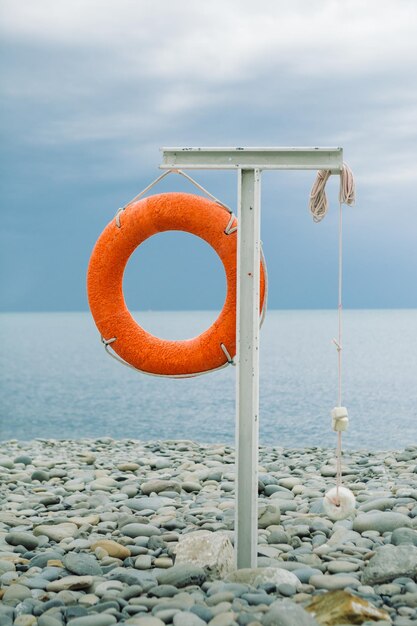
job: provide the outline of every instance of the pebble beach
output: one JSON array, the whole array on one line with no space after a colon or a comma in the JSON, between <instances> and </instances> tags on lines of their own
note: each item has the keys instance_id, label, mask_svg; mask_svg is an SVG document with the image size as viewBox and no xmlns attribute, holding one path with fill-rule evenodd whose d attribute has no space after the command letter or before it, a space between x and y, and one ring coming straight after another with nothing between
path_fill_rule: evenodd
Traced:
<instances>
[{"instance_id":1,"label":"pebble beach","mask_svg":"<svg viewBox=\"0 0 417 626\"><path fill-rule=\"evenodd\" d=\"M334 449L260 447L259 458L258 568L235 571L233 567L235 448L219 444L204 445L190 441L152 441L102 439L11 441L2 442L0 454L0 622L2 626L108 626L125 623L140 626L248 626L337 626L345 624L417 625L417 445L398 451L348 451L343 458L343 484L356 495L356 509L349 518L333 522L324 514L323 494L336 483Z\"/></svg>"}]
</instances>

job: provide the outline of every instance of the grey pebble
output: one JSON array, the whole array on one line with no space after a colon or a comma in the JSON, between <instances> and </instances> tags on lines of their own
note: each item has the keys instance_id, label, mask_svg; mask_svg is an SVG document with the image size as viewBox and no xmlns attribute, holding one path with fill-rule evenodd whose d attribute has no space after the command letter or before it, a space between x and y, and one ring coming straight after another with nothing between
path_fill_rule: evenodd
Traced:
<instances>
[{"instance_id":1,"label":"grey pebble","mask_svg":"<svg viewBox=\"0 0 417 626\"><path fill-rule=\"evenodd\" d=\"M14 459L14 463L20 463L26 465L30 465L32 464L32 460L30 456L24 455L20 455Z\"/></svg>"},{"instance_id":2,"label":"grey pebble","mask_svg":"<svg viewBox=\"0 0 417 626\"><path fill-rule=\"evenodd\" d=\"M290 584L286 583L281 583L283 584L278 585L277 590L281 595L288 597L294 596L297 592L297 591L296 587Z\"/></svg>"},{"instance_id":3,"label":"grey pebble","mask_svg":"<svg viewBox=\"0 0 417 626\"><path fill-rule=\"evenodd\" d=\"M31 480L34 481L45 482L49 480L49 473L45 471L41 470L36 470L32 473L31 478Z\"/></svg>"},{"instance_id":4,"label":"grey pebble","mask_svg":"<svg viewBox=\"0 0 417 626\"><path fill-rule=\"evenodd\" d=\"M309 567L305 567L303 568L299 568L292 570L292 573L296 575L300 582L305 584L308 583L311 576L316 575L320 575L322 574L321 570L314 568ZM298 562L297 565L299 565Z\"/></svg>"},{"instance_id":5,"label":"grey pebble","mask_svg":"<svg viewBox=\"0 0 417 626\"><path fill-rule=\"evenodd\" d=\"M161 584L149 590L148 593L149 596L153 596L161 598L165 597L166 598L170 598L178 594L178 588L175 586L167 584Z\"/></svg>"},{"instance_id":6,"label":"grey pebble","mask_svg":"<svg viewBox=\"0 0 417 626\"><path fill-rule=\"evenodd\" d=\"M316 620L300 606L288 600L284 600L275 602L274 602L270 609L262 619L262 626L319 626Z\"/></svg>"},{"instance_id":7,"label":"grey pebble","mask_svg":"<svg viewBox=\"0 0 417 626\"><path fill-rule=\"evenodd\" d=\"M19 532L13 531L5 536L5 541L9 544L15 546L22 545L28 550L32 550L39 546L39 539L30 533L28 532Z\"/></svg>"},{"instance_id":8,"label":"grey pebble","mask_svg":"<svg viewBox=\"0 0 417 626\"><path fill-rule=\"evenodd\" d=\"M206 626L206 621L205 621L199 617L194 613L181 611L176 613L173 618L173 622L174 626Z\"/></svg>"},{"instance_id":9,"label":"grey pebble","mask_svg":"<svg viewBox=\"0 0 417 626\"><path fill-rule=\"evenodd\" d=\"M411 522L410 518L403 514L395 512L374 512L370 513L358 514L353 523L353 530L361 533L362 532L368 530L375 530L381 533L392 531L397 528L409 526Z\"/></svg>"},{"instance_id":10,"label":"grey pebble","mask_svg":"<svg viewBox=\"0 0 417 626\"><path fill-rule=\"evenodd\" d=\"M191 584L201 585L206 579L206 574L203 568L190 564L179 564L157 574L157 579L160 584L170 584L179 587L184 587Z\"/></svg>"},{"instance_id":11,"label":"grey pebble","mask_svg":"<svg viewBox=\"0 0 417 626\"><path fill-rule=\"evenodd\" d=\"M110 626L118 621L114 615L104 614L97 614L95 615L91 615L79 617L72 619L67 622L67 626Z\"/></svg>"},{"instance_id":12,"label":"grey pebble","mask_svg":"<svg viewBox=\"0 0 417 626\"><path fill-rule=\"evenodd\" d=\"M45 590L50 581L40 575L36 576L36 575L25 580L25 586L26 586L30 589L41 589Z\"/></svg>"},{"instance_id":13,"label":"grey pebble","mask_svg":"<svg viewBox=\"0 0 417 626\"><path fill-rule=\"evenodd\" d=\"M340 574L329 575L327 574L323 574L319 575L314 575L309 579L309 583L317 589L324 589L330 591L344 589L347 587L357 588L360 584L357 578L348 575Z\"/></svg>"},{"instance_id":14,"label":"grey pebble","mask_svg":"<svg viewBox=\"0 0 417 626\"><path fill-rule=\"evenodd\" d=\"M143 536L148 537L162 534L161 533L160 529L150 524L133 523L123 526L122 530L123 534L129 537L134 538Z\"/></svg>"},{"instance_id":15,"label":"grey pebble","mask_svg":"<svg viewBox=\"0 0 417 626\"><path fill-rule=\"evenodd\" d=\"M126 504L129 508L138 511L142 512L148 510L155 511L164 506L172 505L171 499L158 496L144 497L130 499Z\"/></svg>"},{"instance_id":16,"label":"grey pebble","mask_svg":"<svg viewBox=\"0 0 417 626\"><path fill-rule=\"evenodd\" d=\"M5 591L2 600L3 604L14 606L26 598L31 597L31 591L25 586L17 583L8 587Z\"/></svg>"},{"instance_id":17,"label":"grey pebble","mask_svg":"<svg viewBox=\"0 0 417 626\"><path fill-rule=\"evenodd\" d=\"M270 605L275 599L274 597L270 596L265 593L246 593L241 596L242 599L247 601L249 605L253 606L257 606L261 604Z\"/></svg>"},{"instance_id":18,"label":"grey pebble","mask_svg":"<svg viewBox=\"0 0 417 626\"><path fill-rule=\"evenodd\" d=\"M51 551L46 551L39 554L34 557L30 560L31 567L38 567L42 568L46 567L49 560L62 560L63 554L59 552L50 550Z\"/></svg>"},{"instance_id":19,"label":"grey pebble","mask_svg":"<svg viewBox=\"0 0 417 626\"><path fill-rule=\"evenodd\" d=\"M407 527L405 528L398 528L393 531L391 537L391 543L394 545L409 544L417 546L417 531Z\"/></svg>"},{"instance_id":20,"label":"grey pebble","mask_svg":"<svg viewBox=\"0 0 417 626\"><path fill-rule=\"evenodd\" d=\"M213 611L206 606L202 604L196 604L190 608L190 612L195 614L203 620L203 621L208 622L212 619L214 615Z\"/></svg>"},{"instance_id":21,"label":"grey pebble","mask_svg":"<svg viewBox=\"0 0 417 626\"><path fill-rule=\"evenodd\" d=\"M103 572L96 558L90 554L70 552L62 559L66 569L72 573L79 575L84 575L101 576Z\"/></svg>"}]
</instances>

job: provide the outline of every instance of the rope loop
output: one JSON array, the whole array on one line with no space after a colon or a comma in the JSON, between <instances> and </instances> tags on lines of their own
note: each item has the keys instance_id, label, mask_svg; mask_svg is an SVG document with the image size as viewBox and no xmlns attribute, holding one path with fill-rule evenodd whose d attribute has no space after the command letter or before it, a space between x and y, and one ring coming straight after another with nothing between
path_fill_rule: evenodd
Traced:
<instances>
[{"instance_id":1,"label":"rope loop","mask_svg":"<svg viewBox=\"0 0 417 626\"><path fill-rule=\"evenodd\" d=\"M102 336L101 337L101 341L104 345L106 347L110 345L114 342L115 342L117 338L115 337L111 338L107 340Z\"/></svg>"},{"instance_id":2,"label":"rope loop","mask_svg":"<svg viewBox=\"0 0 417 626\"><path fill-rule=\"evenodd\" d=\"M226 228L224 232L227 235L229 235L237 231L237 226L233 226L233 224L235 220L236 219L234 214L232 212L230 215L230 219Z\"/></svg>"},{"instance_id":3,"label":"rope loop","mask_svg":"<svg viewBox=\"0 0 417 626\"><path fill-rule=\"evenodd\" d=\"M125 209L125 207L122 207L121 209L120 207L116 213L115 218L116 226L119 228L121 228L120 215Z\"/></svg>"},{"instance_id":4,"label":"rope loop","mask_svg":"<svg viewBox=\"0 0 417 626\"><path fill-rule=\"evenodd\" d=\"M230 354L226 347L222 342L220 345L227 359L227 363L233 366L237 365L236 364Z\"/></svg>"},{"instance_id":5,"label":"rope loop","mask_svg":"<svg viewBox=\"0 0 417 626\"><path fill-rule=\"evenodd\" d=\"M180 169L173 168L164 172L159 176L139 193L116 212L115 218L116 226L121 229L120 215L129 205L135 202L145 195L149 191L163 179L170 174L178 174L186 179L220 206L230 213L231 219L225 232L226 234L230 234L235 231L238 227L229 229L229 225L232 224L235 218L232 209L212 194L189 175Z\"/></svg>"}]
</instances>

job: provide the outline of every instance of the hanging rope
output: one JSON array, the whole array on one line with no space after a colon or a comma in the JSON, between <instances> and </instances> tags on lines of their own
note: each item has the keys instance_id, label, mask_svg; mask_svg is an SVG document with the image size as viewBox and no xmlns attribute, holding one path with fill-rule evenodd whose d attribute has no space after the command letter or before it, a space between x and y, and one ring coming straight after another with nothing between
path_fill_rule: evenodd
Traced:
<instances>
[{"instance_id":1,"label":"hanging rope","mask_svg":"<svg viewBox=\"0 0 417 626\"><path fill-rule=\"evenodd\" d=\"M342 207L342 174L341 177L339 199L339 219L338 248L339 252L338 257L338 335L337 340L333 339L333 341L336 346L338 358L338 407L342 408L342 336L343 310L342 291L343 269L343 222L342 218L343 214ZM340 502L339 492L342 482L342 431L338 429L337 434L336 465L336 497ZM335 421L335 428L337 425L337 418ZM354 186L353 188L353 198L354 196ZM347 411L346 416L347 419Z\"/></svg>"},{"instance_id":2,"label":"hanging rope","mask_svg":"<svg viewBox=\"0 0 417 626\"><path fill-rule=\"evenodd\" d=\"M171 378L177 379L186 378L191 378L223 369L229 365L235 366L236 364L230 354L226 347L223 343L220 343L220 347L227 359L226 363L216 368L191 374L178 374L172 375L162 374L158 374L141 370L128 363L114 352L111 348L111 344L115 342L117 338L115 337L106 340L105 338L101 337L101 341L104 345L107 354L117 361L121 364L134 370L141 373L156 377Z\"/></svg>"},{"instance_id":3,"label":"hanging rope","mask_svg":"<svg viewBox=\"0 0 417 626\"><path fill-rule=\"evenodd\" d=\"M338 361L338 400L337 405L332 411L332 425L337 434L336 459L336 487L334 497L330 498L330 510L332 505L341 508L345 506L352 506L352 500L346 490L342 486L342 432L348 428L348 416L346 408L342 406L342 359L343 301L342 297L343 279L343 217L342 204L351 205L355 202L355 183L352 171L344 162L340 172L339 203L338 252L338 336L333 341L337 349ZM314 221L319 222L324 218L328 209L328 202L325 190L326 184L331 174L330 170L319 170L310 194L309 205Z\"/></svg>"},{"instance_id":4,"label":"hanging rope","mask_svg":"<svg viewBox=\"0 0 417 626\"><path fill-rule=\"evenodd\" d=\"M314 184L310 192L309 205L314 221L319 222L323 219L327 212L328 208L328 202L325 190L326 184L332 172L328 170L319 170ZM349 166L345 163L341 167L340 176L339 201L340 204L352 205L355 201L355 184L353 174Z\"/></svg>"}]
</instances>

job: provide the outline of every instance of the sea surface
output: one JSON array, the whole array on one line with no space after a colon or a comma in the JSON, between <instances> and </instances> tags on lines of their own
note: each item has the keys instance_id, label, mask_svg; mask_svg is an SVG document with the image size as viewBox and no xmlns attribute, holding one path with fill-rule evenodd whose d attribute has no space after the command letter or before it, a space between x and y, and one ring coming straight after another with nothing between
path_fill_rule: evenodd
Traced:
<instances>
[{"instance_id":1,"label":"sea surface","mask_svg":"<svg viewBox=\"0 0 417 626\"><path fill-rule=\"evenodd\" d=\"M235 429L235 368L231 366L211 374L183 380L162 379L137 373L117 363L106 354L89 312L76 313L17 313L0 315L0 368L1 382L0 405L0 440L54 438L59 439L110 436L114 438L157 439L192 439L201 442L233 442ZM335 446L336 436L331 427L330 412L337 400L337 355L332 339L338 330L335 311L298 311L269 311L261 332L260 413L260 441L265 444L289 447ZM350 428L343 438L345 448L379 450L400 448L417 443L417 310L347 310L344 315L344 379L343 404L349 408ZM158 336L171 339L181 339L197 335L210 325L216 316L214 311L188 311L184 312L142 312L134 315L147 330Z\"/></svg>"}]
</instances>

